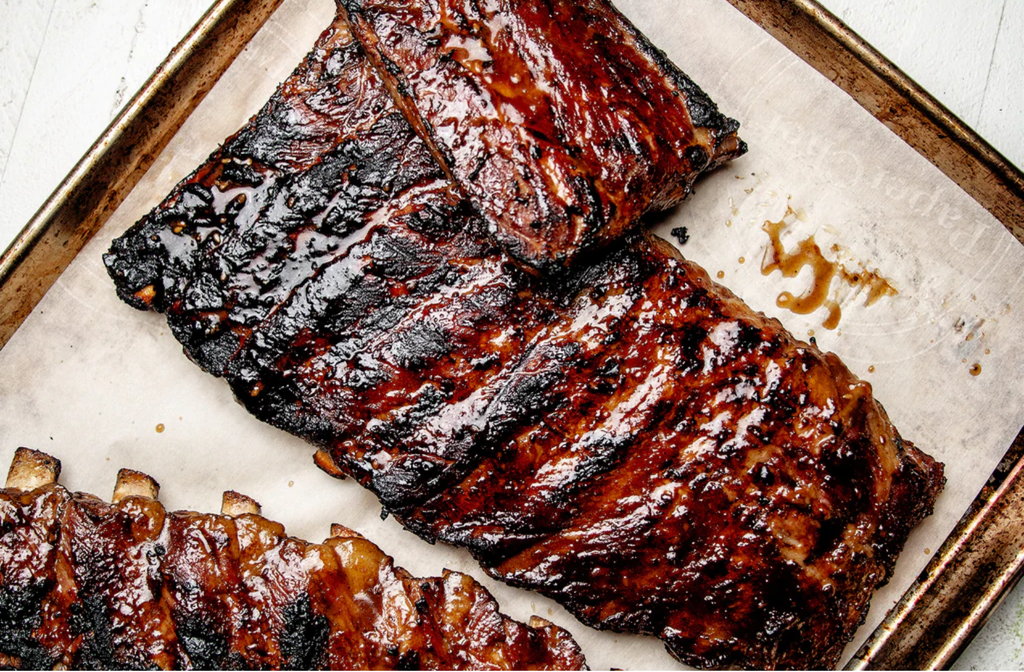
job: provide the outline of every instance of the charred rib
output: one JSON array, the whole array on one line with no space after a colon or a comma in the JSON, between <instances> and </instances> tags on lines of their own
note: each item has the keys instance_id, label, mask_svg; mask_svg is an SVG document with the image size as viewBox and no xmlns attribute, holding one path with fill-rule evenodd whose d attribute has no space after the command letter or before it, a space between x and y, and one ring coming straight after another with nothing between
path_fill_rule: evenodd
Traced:
<instances>
[{"instance_id":1,"label":"charred rib","mask_svg":"<svg viewBox=\"0 0 1024 672\"><path fill-rule=\"evenodd\" d=\"M337 0L344 7L358 37L416 129L429 141L434 153L483 218L494 238L516 259L546 271L570 266L579 255L622 238L645 213L670 208L688 195L697 176L747 151L737 136L738 123L720 113L712 100L606 0L504 0L482 3L459 0Z\"/></svg>"},{"instance_id":2,"label":"charred rib","mask_svg":"<svg viewBox=\"0 0 1024 672\"><path fill-rule=\"evenodd\" d=\"M585 665L581 652L566 632L541 620L528 626L503 616L487 590L465 575L446 571L441 578L414 578L358 533L337 525L323 545L288 537L281 525L261 517L257 502L236 492L225 493L223 515L166 511L155 498L156 482L144 474L123 469L118 478L113 505L87 494L68 492L53 478L24 487L9 482L0 497L0 665L21 669L288 669L579 669ZM19 467L50 456L20 448L13 465Z\"/></svg>"}]
</instances>

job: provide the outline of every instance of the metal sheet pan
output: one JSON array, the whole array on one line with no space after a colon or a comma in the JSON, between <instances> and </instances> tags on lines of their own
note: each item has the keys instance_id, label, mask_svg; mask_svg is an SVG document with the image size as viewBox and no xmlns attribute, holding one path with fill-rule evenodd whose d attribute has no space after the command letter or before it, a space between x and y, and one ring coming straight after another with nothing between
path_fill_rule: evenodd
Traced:
<instances>
[{"instance_id":1,"label":"metal sheet pan","mask_svg":"<svg viewBox=\"0 0 1024 672\"><path fill-rule=\"evenodd\" d=\"M168 58L42 208L0 260L0 344L1 348L79 251L118 206L223 71L277 7L281 0L219 0ZM812 0L729 0L732 4L852 96L873 115L931 161L1024 241L1024 175L884 58ZM850 664L851 668L936 668L950 665L999 600L1017 582L1024 559L1024 525L1005 513L1024 502L1024 432L1010 448L1006 458L917 583L908 592Z\"/></svg>"}]
</instances>

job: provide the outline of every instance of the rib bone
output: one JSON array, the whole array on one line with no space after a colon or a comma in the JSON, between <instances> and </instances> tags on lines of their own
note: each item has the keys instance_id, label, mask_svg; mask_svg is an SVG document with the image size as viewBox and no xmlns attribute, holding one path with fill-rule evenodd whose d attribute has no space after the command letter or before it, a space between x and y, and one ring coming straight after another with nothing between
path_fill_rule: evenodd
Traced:
<instances>
[{"instance_id":1,"label":"rib bone","mask_svg":"<svg viewBox=\"0 0 1024 672\"><path fill-rule=\"evenodd\" d=\"M260 504L255 500L247 496L234 491L225 491L223 495L222 506L222 514L235 517L247 514L260 515L262 510Z\"/></svg>"},{"instance_id":2,"label":"rib bone","mask_svg":"<svg viewBox=\"0 0 1024 672\"><path fill-rule=\"evenodd\" d=\"M61 471L61 461L43 453L22 447L17 449L10 468L6 483L6 488L14 488L22 490L31 490L57 482Z\"/></svg>"},{"instance_id":3,"label":"rib bone","mask_svg":"<svg viewBox=\"0 0 1024 672\"><path fill-rule=\"evenodd\" d=\"M121 470L116 497L129 497L118 505L50 483L36 489L0 488L0 669L584 669L585 659L568 632L552 625L529 626L506 617L486 589L466 575L445 571L441 577L414 577L371 542L340 526L333 531L341 537L316 545L288 535L282 524L257 515L259 504L236 491L224 493L224 515L168 510L158 501L143 497L157 494L156 482L141 473ZM56 460L25 450L15 462L29 475L56 474Z\"/></svg>"},{"instance_id":4,"label":"rib bone","mask_svg":"<svg viewBox=\"0 0 1024 672\"><path fill-rule=\"evenodd\" d=\"M151 477L143 473L129 469L121 469L118 474L111 502L115 504L130 496L136 496L156 500L159 493L159 484Z\"/></svg>"},{"instance_id":5,"label":"rib bone","mask_svg":"<svg viewBox=\"0 0 1024 672\"><path fill-rule=\"evenodd\" d=\"M363 535L343 525L335 523L331 525L331 538L340 539L366 539Z\"/></svg>"}]
</instances>

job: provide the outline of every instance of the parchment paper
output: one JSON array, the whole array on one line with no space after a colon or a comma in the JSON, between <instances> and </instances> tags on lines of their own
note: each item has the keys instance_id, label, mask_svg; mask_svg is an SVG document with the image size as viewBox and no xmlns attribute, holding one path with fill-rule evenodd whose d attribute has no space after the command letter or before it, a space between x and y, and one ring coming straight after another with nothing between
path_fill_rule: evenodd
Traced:
<instances>
[{"instance_id":1,"label":"parchment paper","mask_svg":"<svg viewBox=\"0 0 1024 672\"><path fill-rule=\"evenodd\" d=\"M893 581L874 597L872 612L847 654L863 641L928 561L987 479L1024 422L1024 329L1016 313L1024 310L1024 248L966 194L828 81L722 0L619 0L622 10L718 101L724 112L741 120L750 155L699 183L697 194L656 224L661 234L685 225L691 240L680 249L757 309L779 318L793 332L839 354L856 373L869 381L903 436L946 463L949 482L933 516L915 532L901 558ZM237 489L263 502L265 515L286 524L291 534L318 542L334 521L359 529L416 575L438 575L444 566L470 573L493 591L506 613L525 621L534 612L571 630L596 668L678 668L657 639L601 633L582 626L550 600L490 581L465 552L426 544L390 520L381 521L375 498L350 481L338 482L313 467L309 445L254 420L234 402L226 384L205 374L184 357L160 315L139 313L118 302L100 259L110 242L153 206L261 105L296 65L334 14L331 0L287 0L171 142L120 209L68 269L0 355L0 465L6 464L19 444L47 451L64 460L63 483L73 489L108 496L120 466L146 471L162 483L161 501L171 509L218 511L222 490ZM784 244L789 248L812 233L826 255L852 269L878 270L899 292L866 308L863 295L837 285L844 317L835 331L823 328L824 310L802 317L775 305L780 292L802 293L811 277L762 276L761 261L768 242L762 223L781 219L792 208Z\"/></svg>"}]
</instances>

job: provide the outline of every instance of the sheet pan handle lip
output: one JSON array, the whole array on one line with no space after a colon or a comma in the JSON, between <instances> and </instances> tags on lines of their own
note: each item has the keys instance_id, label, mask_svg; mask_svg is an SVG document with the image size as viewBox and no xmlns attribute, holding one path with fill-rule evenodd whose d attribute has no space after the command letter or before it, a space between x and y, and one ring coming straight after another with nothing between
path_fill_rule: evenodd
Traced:
<instances>
[{"instance_id":1,"label":"sheet pan handle lip","mask_svg":"<svg viewBox=\"0 0 1024 672\"><path fill-rule=\"evenodd\" d=\"M166 58L48 198L0 257L0 350L82 248L122 202L173 135L231 63L283 0L216 0Z\"/></svg>"},{"instance_id":2,"label":"sheet pan handle lip","mask_svg":"<svg viewBox=\"0 0 1024 672\"><path fill-rule=\"evenodd\" d=\"M937 167L998 219L1024 245L1024 173L951 111L816 0L728 0L732 5L843 90L877 119ZM848 56L851 61L838 63Z\"/></svg>"}]
</instances>

